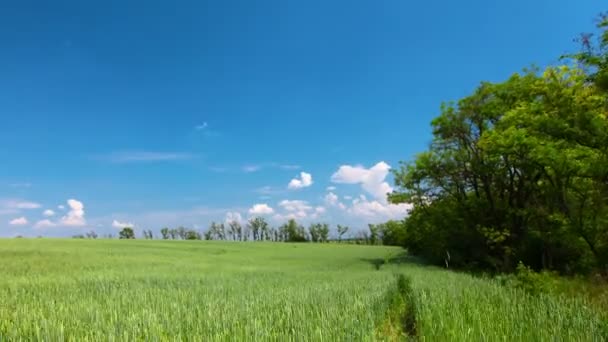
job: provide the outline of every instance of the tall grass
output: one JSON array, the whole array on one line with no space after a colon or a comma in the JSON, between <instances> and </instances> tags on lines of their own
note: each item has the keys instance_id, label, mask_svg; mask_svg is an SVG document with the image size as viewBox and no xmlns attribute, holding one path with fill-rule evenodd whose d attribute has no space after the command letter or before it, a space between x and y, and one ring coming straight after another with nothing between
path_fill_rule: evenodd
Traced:
<instances>
[{"instance_id":1,"label":"tall grass","mask_svg":"<svg viewBox=\"0 0 608 342\"><path fill-rule=\"evenodd\" d=\"M450 272L437 268L408 263L398 266L399 271L408 275L415 290L417 309L418 337L423 340L508 341L520 340L533 341L551 341L555 340L578 341L605 341L608 336L606 316L594 310L583 300L574 298L556 297L544 294L532 295L524 291L503 286L497 281L479 278L466 274Z\"/></svg>"},{"instance_id":2,"label":"tall grass","mask_svg":"<svg viewBox=\"0 0 608 342\"><path fill-rule=\"evenodd\" d=\"M344 341L397 340L403 339L476 341L521 340L602 340L607 336L602 315L580 301L542 295L534 296L502 286L498 282L419 265L406 260L400 263L388 262L385 256L399 253L398 249L384 247L308 244L237 243L217 242L18 239L0 241L0 340L92 341L145 340L197 340Z\"/></svg>"},{"instance_id":3,"label":"tall grass","mask_svg":"<svg viewBox=\"0 0 608 342\"><path fill-rule=\"evenodd\" d=\"M257 244L150 241L94 241L44 240L0 240L0 336L0 340L20 338L42 340L160 340L168 339L213 340L288 340L297 338L307 340L369 340L391 304L386 299L386 292L394 286L394 277L388 272L376 272L365 258L382 258L388 248L324 245Z\"/></svg>"}]
</instances>

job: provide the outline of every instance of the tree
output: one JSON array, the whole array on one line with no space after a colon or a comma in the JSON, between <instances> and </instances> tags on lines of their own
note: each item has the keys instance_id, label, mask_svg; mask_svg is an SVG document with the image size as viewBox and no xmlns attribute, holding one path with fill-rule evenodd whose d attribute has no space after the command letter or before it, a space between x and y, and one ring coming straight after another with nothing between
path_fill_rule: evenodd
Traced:
<instances>
[{"instance_id":1,"label":"tree","mask_svg":"<svg viewBox=\"0 0 608 342\"><path fill-rule=\"evenodd\" d=\"M283 236L283 241L290 242L307 242L306 234L306 230L302 226L298 225L294 219L290 219L288 222L281 227L281 231Z\"/></svg>"},{"instance_id":2,"label":"tree","mask_svg":"<svg viewBox=\"0 0 608 342\"><path fill-rule=\"evenodd\" d=\"M201 240L202 238L201 234L197 231L192 229L185 229L184 238L186 240Z\"/></svg>"},{"instance_id":3,"label":"tree","mask_svg":"<svg viewBox=\"0 0 608 342\"><path fill-rule=\"evenodd\" d=\"M234 220L229 222L229 231L233 237L234 240L243 241L243 232L241 224L238 221Z\"/></svg>"},{"instance_id":4,"label":"tree","mask_svg":"<svg viewBox=\"0 0 608 342\"><path fill-rule=\"evenodd\" d=\"M175 229L170 229L169 231L169 235L173 240L177 239L178 235L178 231Z\"/></svg>"},{"instance_id":5,"label":"tree","mask_svg":"<svg viewBox=\"0 0 608 342\"><path fill-rule=\"evenodd\" d=\"M143 230L142 232L144 239L153 239L153 232L150 230Z\"/></svg>"},{"instance_id":6,"label":"tree","mask_svg":"<svg viewBox=\"0 0 608 342\"><path fill-rule=\"evenodd\" d=\"M169 237L169 228L165 227L160 230L163 240L164 239L169 239L170 235Z\"/></svg>"},{"instance_id":7,"label":"tree","mask_svg":"<svg viewBox=\"0 0 608 342\"><path fill-rule=\"evenodd\" d=\"M86 238L93 239L97 239L98 236L97 233L93 230L90 231L86 233Z\"/></svg>"},{"instance_id":8,"label":"tree","mask_svg":"<svg viewBox=\"0 0 608 342\"><path fill-rule=\"evenodd\" d=\"M547 268L567 272L589 268L588 260L593 260L594 266L603 268L608 260L607 228L608 210L605 200L608 196L608 122L606 118L606 93L588 81L588 76L580 69L563 66L546 69L542 74L537 70L528 70L498 84L484 83L471 95L453 104L444 105L440 116L432 122L434 138L429 150L418 155L413 162L403 164L395 173L396 192L389 197L392 203L412 203L414 208L404 225L405 246L411 251L441 265L448 254L452 265L506 271L514 270L519 260L537 269Z\"/></svg>"},{"instance_id":9,"label":"tree","mask_svg":"<svg viewBox=\"0 0 608 342\"><path fill-rule=\"evenodd\" d=\"M349 228L348 226L343 226L339 224L337 225L338 237L339 241L341 241L344 235L348 232Z\"/></svg>"},{"instance_id":10,"label":"tree","mask_svg":"<svg viewBox=\"0 0 608 342\"><path fill-rule=\"evenodd\" d=\"M329 234L330 228L329 230L329 225L324 223L323 225L322 223L318 229L319 237L319 242L328 242L329 238Z\"/></svg>"},{"instance_id":11,"label":"tree","mask_svg":"<svg viewBox=\"0 0 608 342\"><path fill-rule=\"evenodd\" d=\"M249 220L247 226L248 224L249 229L252 233L253 241L259 241L266 240L269 238L268 233L269 225L263 217L256 217Z\"/></svg>"},{"instance_id":12,"label":"tree","mask_svg":"<svg viewBox=\"0 0 608 342\"><path fill-rule=\"evenodd\" d=\"M318 232L319 228L319 224L311 224L309 227L309 234L311 242L318 242L319 240L319 234Z\"/></svg>"},{"instance_id":13,"label":"tree","mask_svg":"<svg viewBox=\"0 0 608 342\"><path fill-rule=\"evenodd\" d=\"M135 239L135 235L134 230L130 227L124 227L119 233L119 239Z\"/></svg>"},{"instance_id":14,"label":"tree","mask_svg":"<svg viewBox=\"0 0 608 342\"><path fill-rule=\"evenodd\" d=\"M309 235L312 242L326 242L328 241L329 233L329 226L326 224L316 223L309 225Z\"/></svg>"}]
</instances>

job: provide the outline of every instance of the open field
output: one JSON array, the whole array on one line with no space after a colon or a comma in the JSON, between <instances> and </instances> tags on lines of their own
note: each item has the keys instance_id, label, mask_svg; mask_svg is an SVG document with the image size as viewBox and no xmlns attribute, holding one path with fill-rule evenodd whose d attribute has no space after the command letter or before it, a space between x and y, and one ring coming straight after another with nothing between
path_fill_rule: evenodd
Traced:
<instances>
[{"instance_id":1,"label":"open field","mask_svg":"<svg viewBox=\"0 0 608 342\"><path fill-rule=\"evenodd\" d=\"M399 248L324 244L250 243L166 241L13 239L0 242L0 340L158 340L188 339L193 340L374 340L407 338L401 329L406 318L411 319L406 332L428 340L548 340L557 337L563 340L602 340L607 336L606 325L601 316L582 302L543 296L534 297L499 285L495 282L413 263L406 258L395 258L387 264L379 265L403 252ZM411 301L406 308L402 301L395 301L398 285L396 274L403 274L411 280Z\"/></svg>"}]
</instances>

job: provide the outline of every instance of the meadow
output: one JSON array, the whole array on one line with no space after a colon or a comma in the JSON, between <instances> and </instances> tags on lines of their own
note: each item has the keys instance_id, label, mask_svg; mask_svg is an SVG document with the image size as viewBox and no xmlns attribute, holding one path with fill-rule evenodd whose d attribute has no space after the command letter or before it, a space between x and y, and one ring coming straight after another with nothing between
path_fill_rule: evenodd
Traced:
<instances>
[{"instance_id":1,"label":"meadow","mask_svg":"<svg viewBox=\"0 0 608 342\"><path fill-rule=\"evenodd\" d=\"M393 247L328 244L253 243L184 241L118 240L2 239L0 245L0 340L92 341L144 340L151 341L170 340L215 341L238 340L307 341L338 341L405 340L415 338L432 341L443 340L577 340L600 341L607 337L605 317L582 300L531 294L502 286L498 282L423 265L404 255L402 249Z\"/></svg>"}]
</instances>

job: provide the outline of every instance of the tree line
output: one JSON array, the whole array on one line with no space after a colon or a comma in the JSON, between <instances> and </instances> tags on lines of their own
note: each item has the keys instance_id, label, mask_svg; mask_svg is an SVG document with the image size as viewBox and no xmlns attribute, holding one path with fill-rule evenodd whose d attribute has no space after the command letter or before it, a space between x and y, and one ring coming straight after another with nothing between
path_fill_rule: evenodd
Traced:
<instances>
[{"instance_id":1,"label":"tree line","mask_svg":"<svg viewBox=\"0 0 608 342\"><path fill-rule=\"evenodd\" d=\"M456 102L442 105L440 115L431 122L433 138L428 149L394 171L397 191L388 197L392 203L411 203L415 206L409 217L401 223L403 235L400 243L411 252L438 264L501 272L512 271L520 261L538 270L547 269L571 274L598 271L608 272L608 16L601 15L597 27L600 34L580 36L581 52L561 57L564 65L524 70L499 83L484 82L470 95Z\"/></svg>"},{"instance_id":2,"label":"tree line","mask_svg":"<svg viewBox=\"0 0 608 342\"><path fill-rule=\"evenodd\" d=\"M403 244L404 236L404 231L400 222L395 221L379 224L369 224L366 230L360 230L347 235L352 231L350 227L338 224L332 237L329 223L312 223L306 228L292 219L277 228L272 227L263 217L256 217L251 219L244 225L237 221L230 221L226 223L212 222L207 230L202 231L181 226L174 228L163 227L156 235L152 230L142 229L140 239L186 240L250 241L287 242L302 242L325 243L330 241L357 244L382 245L393 245L398 246ZM118 239L137 239L136 232L132 227L125 227L118 232ZM84 234L74 235L73 238L90 239L98 239L98 234L93 231ZM114 238L112 234L103 236L105 238Z\"/></svg>"}]
</instances>

